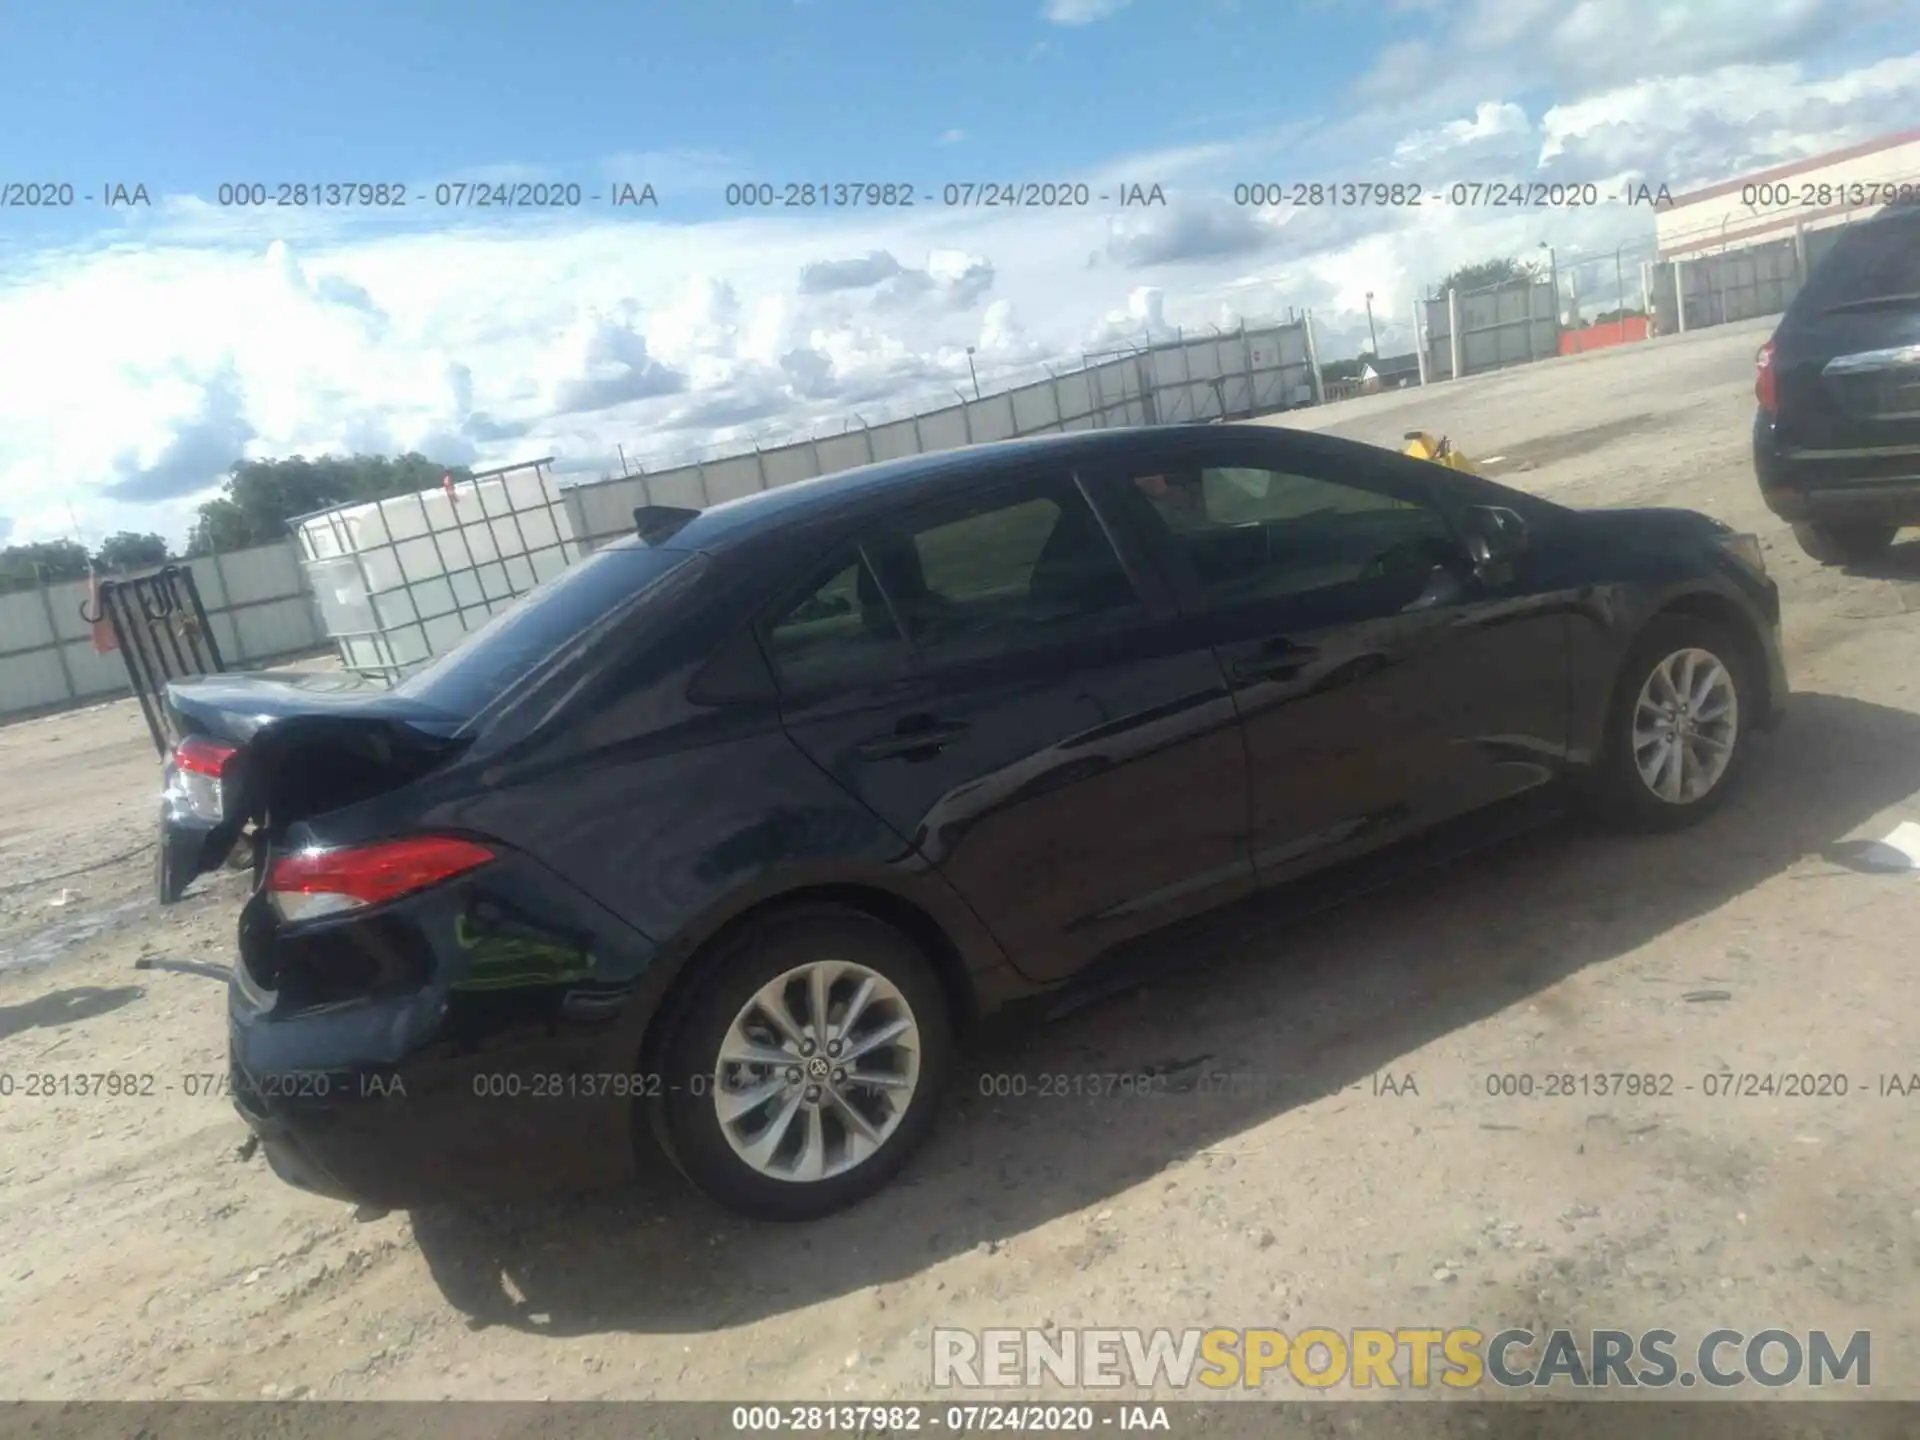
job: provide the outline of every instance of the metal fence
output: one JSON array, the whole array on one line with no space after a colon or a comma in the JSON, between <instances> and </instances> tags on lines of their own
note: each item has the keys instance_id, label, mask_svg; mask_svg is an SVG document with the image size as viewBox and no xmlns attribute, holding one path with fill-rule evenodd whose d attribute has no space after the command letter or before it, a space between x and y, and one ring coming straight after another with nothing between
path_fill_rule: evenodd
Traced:
<instances>
[{"instance_id":1,"label":"metal fence","mask_svg":"<svg viewBox=\"0 0 1920 1440\"><path fill-rule=\"evenodd\" d=\"M1141 345L1113 355L1084 357L1081 368L1051 373L1044 379L874 426L854 417L843 432L746 450L664 470L612 477L567 488L561 492L582 550L631 531L633 509L650 504L700 508L779 486L876 462L1002 439L1107 427L1199 422L1250 417L1315 403L1322 398L1310 316L1297 321Z\"/></svg>"},{"instance_id":2,"label":"metal fence","mask_svg":"<svg viewBox=\"0 0 1920 1440\"><path fill-rule=\"evenodd\" d=\"M1480 290L1436 293L1418 306L1427 376L1436 380L1481 373L1597 346L1566 341L1600 316L1646 314L1651 334L1671 334L1783 312L1806 279L1846 230L1878 213L1878 206L1842 213L1837 223L1825 223L1764 242L1721 247L1662 261L1655 239L1622 242L1614 251L1546 253L1530 267L1531 275Z\"/></svg>"},{"instance_id":3,"label":"metal fence","mask_svg":"<svg viewBox=\"0 0 1920 1440\"><path fill-rule=\"evenodd\" d=\"M132 691L122 654L95 648L95 628L88 623L90 584L83 578L0 594L0 717L13 717L126 696ZM292 539L271 545L198 557L188 562L207 613L210 632L228 666L259 665L324 651L327 641L304 581Z\"/></svg>"},{"instance_id":4,"label":"metal fence","mask_svg":"<svg viewBox=\"0 0 1920 1440\"><path fill-rule=\"evenodd\" d=\"M776 416L749 427L737 427L728 440L699 444L671 445L663 434L644 437L638 449L633 443L622 447L622 468L626 475L661 473L724 460L755 449L768 450L863 428L878 428L971 401L991 400L999 394L1060 382L1108 364L1159 349L1176 352L1181 346L1203 347L1210 343L1236 343L1243 333L1259 337L1277 330L1305 330L1305 316L1290 309L1284 323L1276 317L1242 322L1235 326L1176 327L1157 336L1144 326L1138 334L1118 336L1110 345L1067 359L992 365L984 359L970 382L951 383L881 401L865 402L826 423L795 422L791 417ZM609 471L598 478L613 478Z\"/></svg>"},{"instance_id":5,"label":"metal fence","mask_svg":"<svg viewBox=\"0 0 1920 1440\"><path fill-rule=\"evenodd\" d=\"M1444 295L1424 302L1425 372L1430 379L1462 378L1557 355L1560 327L1555 283L1551 277L1529 275L1475 291L1448 290Z\"/></svg>"},{"instance_id":6,"label":"metal fence","mask_svg":"<svg viewBox=\"0 0 1920 1440\"><path fill-rule=\"evenodd\" d=\"M1803 282L1801 253L1792 238L1715 255L1667 262L1656 267L1656 305L1669 322L1662 329L1686 331L1784 311Z\"/></svg>"},{"instance_id":7,"label":"metal fence","mask_svg":"<svg viewBox=\"0 0 1920 1440\"><path fill-rule=\"evenodd\" d=\"M1800 230L1776 240L1659 262L1648 266L1656 322L1661 333L1676 333L1784 312L1809 275L1849 228L1871 217L1875 211L1865 211L1838 224Z\"/></svg>"},{"instance_id":8,"label":"metal fence","mask_svg":"<svg viewBox=\"0 0 1920 1440\"><path fill-rule=\"evenodd\" d=\"M1624 242L1610 251L1571 250L1555 257L1549 275L1555 282L1560 299L1558 308L1569 328L1595 322L1600 317L1647 313L1649 279L1647 265L1657 255L1657 241L1651 236Z\"/></svg>"}]
</instances>

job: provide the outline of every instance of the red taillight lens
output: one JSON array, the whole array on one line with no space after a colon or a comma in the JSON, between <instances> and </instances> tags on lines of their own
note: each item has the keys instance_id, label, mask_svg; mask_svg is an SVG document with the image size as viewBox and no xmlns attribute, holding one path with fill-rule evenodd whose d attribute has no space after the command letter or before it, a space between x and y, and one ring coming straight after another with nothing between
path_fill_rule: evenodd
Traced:
<instances>
[{"instance_id":1,"label":"red taillight lens","mask_svg":"<svg viewBox=\"0 0 1920 1440\"><path fill-rule=\"evenodd\" d=\"M236 746L198 736L189 736L179 741L173 752L174 774L172 792L184 809L200 820L215 824L225 819L226 781L229 767L239 753Z\"/></svg>"},{"instance_id":2,"label":"red taillight lens","mask_svg":"<svg viewBox=\"0 0 1920 1440\"><path fill-rule=\"evenodd\" d=\"M1755 396L1761 408L1770 413L1777 410L1777 375L1774 364L1775 356L1775 343L1770 340L1761 347L1756 357Z\"/></svg>"},{"instance_id":3,"label":"red taillight lens","mask_svg":"<svg viewBox=\"0 0 1920 1440\"><path fill-rule=\"evenodd\" d=\"M196 736L184 738L175 748L174 761L181 771L221 779L227 765L238 753L237 747Z\"/></svg>"},{"instance_id":4,"label":"red taillight lens","mask_svg":"<svg viewBox=\"0 0 1920 1440\"><path fill-rule=\"evenodd\" d=\"M276 857L270 869L267 888L275 908L286 921L298 921L386 902L440 883L496 859L494 852L483 845L452 837L418 837L347 848L297 852Z\"/></svg>"}]
</instances>

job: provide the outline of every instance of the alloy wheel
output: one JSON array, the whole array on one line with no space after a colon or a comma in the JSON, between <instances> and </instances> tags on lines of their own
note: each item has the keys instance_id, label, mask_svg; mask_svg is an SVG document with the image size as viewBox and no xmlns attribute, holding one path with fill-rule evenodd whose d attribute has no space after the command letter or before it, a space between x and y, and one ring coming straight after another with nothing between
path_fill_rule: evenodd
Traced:
<instances>
[{"instance_id":1,"label":"alloy wheel","mask_svg":"<svg viewBox=\"0 0 1920 1440\"><path fill-rule=\"evenodd\" d=\"M824 960L789 969L756 992L736 1015L723 1040L715 1069L713 1102L722 1133L737 1156L758 1173L774 1179L802 1183L819 1182L850 1171L872 1157L897 1130L912 1101L920 1079L921 1041L917 1019L900 989L879 972L849 961Z\"/></svg>"},{"instance_id":2,"label":"alloy wheel","mask_svg":"<svg viewBox=\"0 0 1920 1440\"><path fill-rule=\"evenodd\" d=\"M1738 693L1730 670L1717 656L1702 648L1677 649L1653 667L1640 691L1632 718L1632 747L1636 768L1647 789L1660 800L1675 805L1692 805L1712 791L1726 774L1739 738Z\"/></svg>"}]
</instances>

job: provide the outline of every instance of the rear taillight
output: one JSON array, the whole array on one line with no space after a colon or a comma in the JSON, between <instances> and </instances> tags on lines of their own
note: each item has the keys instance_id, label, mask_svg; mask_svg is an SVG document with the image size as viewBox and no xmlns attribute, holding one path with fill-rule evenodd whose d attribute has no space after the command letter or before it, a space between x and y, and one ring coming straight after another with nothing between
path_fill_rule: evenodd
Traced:
<instances>
[{"instance_id":1,"label":"rear taillight","mask_svg":"<svg viewBox=\"0 0 1920 1440\"><path fill-rule=\"evenodd\" d=\"M197 818L216 823L225 817L226 783L233 762L239 754L237 747L198 736L190 736L178 742L173 753L174 778L173 790L180 803Z\"/></svg>"},{"instance_id":2,"label":"rear taillight","mask_svg":"<svg viewBox=\"0 0 1920 1440\"><path fill-rule=\"evenodd\" d=\"M1761 408L1771 414L1777 410L1777 376L1774 363L1776 350L1775 343L1770 339L1758 351L1756 358L1755 396Z\"/></svg>"},{"instance_id":3,"label":"rear taillight","mask_svg":"<svg viewBox=\"0 0 1920 1440\"><path fill-rule=\"evenodd\" d=\"M453 837L428 836L381 842L362 846L294 852L273 859L266 886L272 903L284 922L297 922L380 904L443 882L496 859L494 852L483 845Z\"/></svg>"}]
</instances>

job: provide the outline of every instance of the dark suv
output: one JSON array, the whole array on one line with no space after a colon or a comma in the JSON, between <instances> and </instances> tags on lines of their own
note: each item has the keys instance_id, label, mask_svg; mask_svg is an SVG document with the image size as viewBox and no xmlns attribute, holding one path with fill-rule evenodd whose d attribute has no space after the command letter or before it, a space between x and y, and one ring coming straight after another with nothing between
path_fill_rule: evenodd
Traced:
<instances>
[{"instance_id":1,"label":"dark suv","mask_svg":"<svg viewBox=\"0 0 1920 1440\"><path fill-rule=\"evenodd\" d=\"M1901 526L1920 525L1920 204L1901 203L1848 230L1814 271L1757 357L1754 466L1769 509L1792 524L1801 548L1822 563L1843 564L1868 559L1888 548Z\"/></svg>"}]
</instances>

